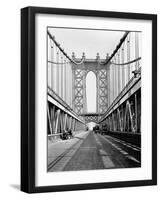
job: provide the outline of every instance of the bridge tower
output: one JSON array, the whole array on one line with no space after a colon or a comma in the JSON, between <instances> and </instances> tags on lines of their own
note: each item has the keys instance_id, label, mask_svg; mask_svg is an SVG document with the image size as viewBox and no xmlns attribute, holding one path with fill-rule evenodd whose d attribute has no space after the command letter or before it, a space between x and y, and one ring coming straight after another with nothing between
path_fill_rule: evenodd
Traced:
<instances>
[{"instance_id":1,"label":"bridge tower","mask_svg":"<svg viewBox=\"0 0 161 200\"><path fill-rule=\"evenodd\" d=\"M84 115L84 116L88 114L88 119L90 122L89 113L87 113L87 108L86 87L86 77L88 73L88 72L92 71L96 76L96 116L102 115L107 109L108 105L108 95L107 91L108 85L108 68L110 65L110 63L106 64L107 65L103 64L108 58L108 53L106 59L100 59L99 53L97 53L97 55L95 59L88 59L85 57L85 53L83 53L82 58L76 58L74 53L73 51L72 57L73 61L76 61L70 64L72 64L72 70L73 94L73 98L72 96L73 102L73 107L75 111L78 115ZM93 117L93 113L91 116Z\"/></svg>"}]
</instances>

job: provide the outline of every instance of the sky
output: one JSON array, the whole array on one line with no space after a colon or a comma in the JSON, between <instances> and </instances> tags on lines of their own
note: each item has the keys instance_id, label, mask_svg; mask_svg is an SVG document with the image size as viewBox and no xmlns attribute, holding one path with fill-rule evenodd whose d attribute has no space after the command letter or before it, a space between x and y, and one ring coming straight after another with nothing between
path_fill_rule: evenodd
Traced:
<instances>
[{"instance_id":1,"label":"sky","mask_svg":"<svg viewBox=\"0 0 161 200\"><path fill-rule=\"evenodd\" d=\"M125 32L121 31L98 30L77 29L57 28L48 28L49 32L54 36L56 40L69 56L71 57L73 51L74 53L75 51L75 56L79 58L80 57L82 57L82 52L85 52L86 58L95 58L97 53L99 53L101 58L104 59L106 58L106 54L109 53L109 55L112 54L113 50L115 49L121 38Z\"/></svg>"},{"instance_id":2,"label":"sky","mask_svg":"<svg viewBox=\"0 0 161 200\"><path fill-rule=\"evenodd\" d=\"M93 122L89 122L87 125L89 129L89 130L93 130L93 129L97 124Z\"/></svg>"},{"instance_id":3,"label":"sky","mask_svg":"<svg viewBox=\"0 0 161 200\"><path fill-rule=\"evenodd\" d=\"M81 58L82 57L82 53L85 52L85 55L87 59L94 58L92 59L96 58L96 54L99 53L101 59L105 59L107 54L111 55L125 32L123 31L100 30L95 30L64 28L48 28L49 32L55 37L55 39L60 45L68 55L70 58L72 54L73 51L75 53L75 57L77 58ZM86 84L87 107L87 113L92 113L96 112L96 78L94 73L90 71L87 75Z\"/></svg>"},{"instance_id":4,"label":"sky","mask_svg":"<svg viewBox=\"0 0 161 200\"><path fill-rule=\"evenodd\" d=\"M96 112L96 76L93 72L89 72L87 75L86 80L86 88L87 104L87 111L88 113L92 113Z\"/></svg>"}]
</instances>

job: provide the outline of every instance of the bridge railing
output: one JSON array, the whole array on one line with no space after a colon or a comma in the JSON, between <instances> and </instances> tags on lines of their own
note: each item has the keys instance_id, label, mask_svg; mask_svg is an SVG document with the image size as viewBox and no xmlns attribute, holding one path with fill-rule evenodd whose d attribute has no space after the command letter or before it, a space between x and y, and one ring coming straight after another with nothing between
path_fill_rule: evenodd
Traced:
<instances>
[{"instance_id":1,"label":"bridge railing","mask_svg":"<svg viewBox=\"0 0 161 200\"><path fill-rule=\"evenodd\" d=\"M112 133L112 132L116 132L129 133L129 132L136 133L141 133L141 50L140 52L141 46L141 32L127 32L123 37L111 56L108 61L110 64L108 68L108 78L107 76L108 82L108 108L106 112L99 122L102 126L106 126L108 131Z\"/></svg>"}]
</instances>

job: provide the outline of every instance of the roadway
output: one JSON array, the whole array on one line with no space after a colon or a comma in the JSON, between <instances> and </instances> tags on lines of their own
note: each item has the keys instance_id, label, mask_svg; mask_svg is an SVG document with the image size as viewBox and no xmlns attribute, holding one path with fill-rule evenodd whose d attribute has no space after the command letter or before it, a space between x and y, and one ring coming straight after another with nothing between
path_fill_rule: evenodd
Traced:
<instances>
[{"instance_id":1,"label":"roadway","mask_svg":"<svg viewBox=\"0 0 161 200\"><path fill-rule=\"evenodd\" d=\"M60 141L48 148L48 163L48 172L59 171L73 171L82 170L103 169L122 168L141 167L141 150L140 148L129 143L110 136L106 135L95 134L92 130L88 132L81 132L73 138L68 140Z\"/></svg>"}]
</instances>

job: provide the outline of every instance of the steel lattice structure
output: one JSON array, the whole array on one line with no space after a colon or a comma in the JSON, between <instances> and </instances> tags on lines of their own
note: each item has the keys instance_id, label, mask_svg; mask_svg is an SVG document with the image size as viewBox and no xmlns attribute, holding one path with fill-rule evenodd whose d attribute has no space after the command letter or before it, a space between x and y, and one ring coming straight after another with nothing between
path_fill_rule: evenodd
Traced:
<instances>
[{"instance_id":1,"label":"steel lattice structure","mask_svg":"<svg viewBox=\"0 0 161 200\"><path fill-rule=\"evenodd\" d=\"M139 50L140 40L140 33L136 32L125 32L123 36L111 55L107 55L105 59L100 59L98 52L96 58L89 59L85 57L85 53L83 53L82 58L76 58L74 52L71 59L64 50L51 34L48 31L48 86L54 95L48 94L48 119L49 125L48 129L50 134L53 135L68 129L75 129L75 123L78 125L76 129L85 128L85 124L91 121L95 122L104 127L108 131L112 132L141 133L141 54ZM86 85L86 77L89 72L93 72L96 77L96 113L88 113L87 110ZM55 101L60 102L59 109ZM65 108L61 108L63 104ZM49 97L52 96L52 101Z\"/></svg>"},{"instance_id":2,"label":"steel lattice structure","mask_svg":"<svg viewBox=\"0 0 161 200\"><path fill-rule=\"evenodd\" d=\"M79 64L72 63L73 79L73 107L76 113L80 115L87 113L86 86L86 77L88 73L88 72L93 71L96 76L96 100L97 106L96 115L104 113L107 109L108 98L107 87L107 66L111 65L109 63L105 65L100 64L106 60L100 60L99 55L98 53L96 59L86 59L84 53L82 58L75 58L74 52L72 58L77 62L83 61L82 63L78 65Z\"/></svg>"}]
</instances>

